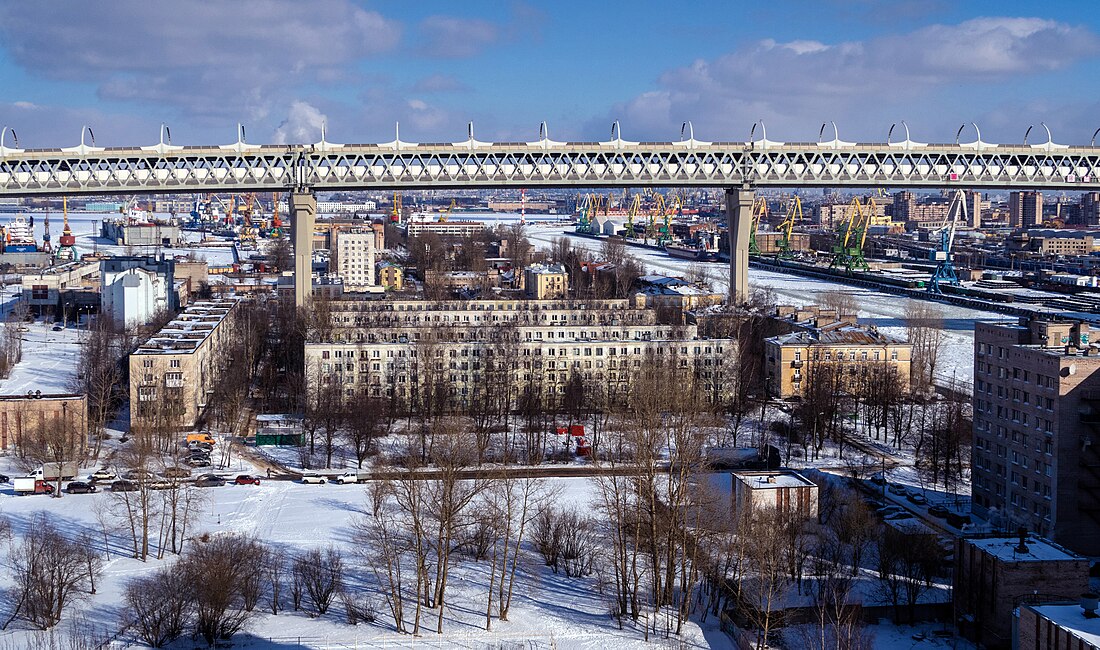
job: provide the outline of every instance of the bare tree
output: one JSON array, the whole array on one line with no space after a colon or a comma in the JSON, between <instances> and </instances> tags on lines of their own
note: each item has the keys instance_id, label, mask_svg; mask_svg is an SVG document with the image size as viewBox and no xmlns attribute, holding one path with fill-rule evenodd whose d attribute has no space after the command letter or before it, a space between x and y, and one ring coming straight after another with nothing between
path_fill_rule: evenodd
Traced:
<instances>
[{"instance_id":1,"label":"bare tree","mask_svg":"<svg viewBox=\"0 0 1100 650\"><path fill-rule=\"evenodd\" d=\"M211 646L218 640L227 639L242 628L255 613L245 608L245 597L239 587L246 577L262 571L262 565L256 561L262 555L256 551L260 542L235 534L216 536L204 544L191 546L179 563L195 615L196 632Z\"/></svg>"},{"instance_id":2,"label":"bare tree","mask_svg":"<svg viewBox=\"0 0 1100 650\"><path fill-rule=\"evenodd\" d=\"M190 602L188 585L183 582L184 573L176 567L166 567L157 570L149 576L133 579L126 584L123 594L126 607L121 610L121 618L124 627L135 630L137 637L145 643L154 648L164 647L182 635L190 617Z\"/></svg>"},{"instance_id":3,"label":"bare tree","mask_svg":"<svg viewBox=\"0 0 1100 650\"><path fill-rule=\"evenodd\" d=\"M33 518L28 529L29 533L13 548L10 558L15 586L15 604L13 616L20 616L40 629L48 629L59 623L66 607L83 592L88 592L100 567L98 563L89 562L86 549L77 541L65 537L46 514L40 514Z\"/></svg>"},{"instance_id":4,"label":"bare tree","mask_svg":"<svg viewBox=\"0 0 1100 650\"><path fill-rule=\"evenodd\" d=\"M939 361L939 356L945 342L945 335L942 309L937 306L924 301L912 300L906 307L905 316L908 340L912 347L911 370L911 389L913 393L925 394L932 390Z\"/></svg>"},{"instance_id":5,"label":"bare tree","mask_svg":"<svg viewBox=\"0 0 1100 650\"><path fill-rule=\"evenodd\" d=\"M324 615L341 589L343 582L343 560L338 550L331 547L324 549L311 549L294 559L292 569L296 583L301 585L309 606L308 612L311 617Z\"/></svg>"},{"instance_id":6,"label":"bare tree","mask_svg":"<svg viewBox=\"0 0 1100 650\"><path fill-rule=\"evenodd\" d=\"M783 530L787 515L773 508L754 508L751 515L743 522L747 525L738 533L752 541L748 546L748 561L752 576L747 579L744 596L748 617L758 629L757 640L757 649L762 650L767 647L769 635L776 625L778 616L776 612L790 586L790 576L788 570L787 555L783 541Z\"/></svg>"}]
</instances>

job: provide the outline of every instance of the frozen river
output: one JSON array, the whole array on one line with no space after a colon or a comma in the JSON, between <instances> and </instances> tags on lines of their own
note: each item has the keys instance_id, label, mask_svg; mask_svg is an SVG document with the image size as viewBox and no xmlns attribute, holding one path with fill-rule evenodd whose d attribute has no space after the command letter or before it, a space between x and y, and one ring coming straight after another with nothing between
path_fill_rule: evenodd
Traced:
<instances>
[{"instance_id":1,"label":"frozen river","mask_svg":"<svg viewBox=\"0 0 1100 650\"><path fill-rule=\"evenodd\" d=\"M766 288L772 291L780 303L802 305L816 304L822 294L837 292L850 295L858 307L858 316L861 323L875 325L885 333L906 338L906 312L915 299L844 284L754 268L749 271L750 289ZM974 322L1001 322L1015 320L1002 314L946 304L934 303L942 314L944 326L944 344L937 374L943 382L953 380L960 384L971 385L973 373ZM685 275L694 262L672 258L659 251L632 247L628 249L651 273ZM568 235L559 227L529 228L528 237L537 246L547 249L555 238L567 237L575 247L599 250L603 242L589 238ZM726 291L726 264L706 263L706 267L712 270L713 284L716 290Z\"/></svg>"}]
</instances>

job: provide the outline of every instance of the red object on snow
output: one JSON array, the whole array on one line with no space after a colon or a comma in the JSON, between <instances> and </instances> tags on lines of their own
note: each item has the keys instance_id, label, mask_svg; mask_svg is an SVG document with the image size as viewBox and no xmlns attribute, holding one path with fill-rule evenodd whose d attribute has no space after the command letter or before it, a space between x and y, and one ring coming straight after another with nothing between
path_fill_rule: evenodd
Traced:
<instances>
[{"instance_id":1,"label":"red object on snow","mask_svg":"<svg viewBox=\"0 0 1100 650\"><path fill-rule=\"evenodd\" d=\"M565 435L569 432L568 431L566 427L557 427L556 430L556 434L559 435Z\"/></svg>"},{"instance_id":2,"label":"red object on snow","mask_svg":"<svg viewBox=\"0 0 1100 650\"><path fill-rule=\"evenodd\" d=\"M569 428L570 435L576 437L585 436L585 430L584 425L571 425Z\"/></svg>"},{"instance_id":3,"label":"red object on snow","mask_svg":"<svg viewBox=\"0 0 1100 650\"><path fill-rule=\"evenodd\" d=\"M590 455L591 449L586 439L582 437L577 439L576 451L576 455L584 457Z\"/></svg>"}]
</instances>

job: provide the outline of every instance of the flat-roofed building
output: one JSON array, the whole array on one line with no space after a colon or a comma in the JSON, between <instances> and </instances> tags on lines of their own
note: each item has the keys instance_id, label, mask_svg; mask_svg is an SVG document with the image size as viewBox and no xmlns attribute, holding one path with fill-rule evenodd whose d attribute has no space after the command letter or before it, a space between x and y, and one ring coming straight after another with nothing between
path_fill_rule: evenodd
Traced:
<instances>
[{"instance_id":1,"label":"flat-roofed building","mask_svg":"<svg viewBox=\"0 0 1100 650\"><path fill-rule=\"evenodd\" d=\"M1023 650L1100 650L1100 617L1096 612L1096 594L1087 594L1078 602L1060 602L1022 605L1018 610L1018 620L1013 627L1014 633L1013 647Z\"/></svg>"},{"instance_id":2,"label":"flat-roofed building","mask_svg":"<svg viewBox=\"0 0 1100 650\"><path fill-rule=\"evenodd\" d=\"M373 230L338 232L337 237L336 264L338 276L343 280L344 290L352 292L364 290L375 284L375 235Z\"/></svg>"},{"instance_id":3,"label":"flat-roofed building","mask_svg":"<svg viewBox=\"0 0 1100 650\"><path fill-rule=\"evenodd\" d=\"M996 537L958 538L955 547L954 599L963 634L984 647L996 649L1011 647L1014 609L1032 598L1076 597L1089 589L1089 559L1042 538L1026 535L1022 537Z\"/></svg>"},{"instance_id":4,"label":"flat-roofed building","mask_svg":"<svg viewBox=\"0 0 1100 650\"><path fill-rule=\"evenodd\" d=\"M1018 324L975 323L975 335L972 476L973 510L1003 528L1022 526L1082 554L1100 554L1100 438L1100 347L1094 343L1099 333L1086 322L1056 319L1022 318Z\"/></svg>"},{"instance_id":5,"label":"flat-roofed building","mask_svg":"<svg viewBox=\"0 0 1100 650\"><path fill-rule=\"evenodd\" d=\"M735 511L739 515L760 508L773 508L785 513L796 513L807 518L816 517L818 513L818 486L796 471L784 469L761 471L741 471L733 472L733 498Z\"/></svg>"},{"instance_id":6,"label":"flat-roofed building","mask_svg":"<svg viewBox=\"0 0 1100 650\"><path fill-rule=\"evenodd\" d=\"M568 276L563 265L557 264L534 264L524 270L524 287L527 297L542 300L562 299L567 297L568 289Z\"/></svg>"},{"instance_id":7,"label":"flat-roofed building","mask_svg":"<svg viewBox=\"0 0 1100 650\"><path fill-rule=\"evenodd\" d=\"M233 343L232 325L239 300L234 297L195 302L134 351L129 357L131 422L134 429L152 425L170 418L180 428L194 426L205 407L208 396L227 367L228 351Z\"/></svg>"},{"instance_id":8,"label":"flat-roofed building","mask_svg":"<svg viewBox=\"0 0 1100 650\"><path fill-rule=\"evenodd\" d=\"M87 397L82 394L43 394L37 391L33 394L0 396L0 448L8 449L17 444L21 437L34 431L36 427L55 426L63 426L71 433L82 441L86 441L88 433L87 412Z\"/></svg>"}]
</instances>

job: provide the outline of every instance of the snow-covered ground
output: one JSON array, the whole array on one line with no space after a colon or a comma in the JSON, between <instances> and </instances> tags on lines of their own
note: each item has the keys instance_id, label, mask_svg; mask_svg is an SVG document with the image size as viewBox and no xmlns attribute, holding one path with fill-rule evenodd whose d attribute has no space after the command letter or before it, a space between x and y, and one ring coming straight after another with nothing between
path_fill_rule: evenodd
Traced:
<instances>
[{"instance_id":1,"label":"snow-covered ground","mask_svg":"<svg viewBox=\"0 0 1100 650\"><path fill-rule=\"evenodd\" d=\"M597 590L595 578L568 578L551 572L532 549L527 549L523 557L515 598L508 621L494 621L492 632L484 632L484 607L488 580L484 564L462 559L448 583L448 607L442 637L430 632L418 638L394 632L379 594L377 623L348 626L339 607L325 616L311 619L300 613L260 614L249 626L238 647L259 648L296 647L299 636L305 648L422 647L493 648L518 644L532 648L588 648L604 650L650 647L637 629L619 630L607 613L607 601ZM284 481L265 481L259 486L229 486L202 489L208 498L192 536L227 531L248 534L290 553L330 544L343 551L358 584L372 585L370 571L357 559L353 523L368 508L364 486L306 485ZM54 523L73 537L87 531L97 540L102 538L93 505L112 499L112 494L67 495L58 500L42 496L14 497L9 484L0 486L0 512L12 522L16 536L24 533L35 512L46 512ZM109 629L116 625L124 583L172 560L142 562L127 558L125 534L120 525L111 536L111 560L107 562L96 594L73 609L69 616L81 610L93 621ZM546 489L556 491L557 499L581 509L594 510L595 489L588 479L546 479ZM731 648L730 642L718 628L691 623L673 643L680 648ZM0 644L27 638L28 630L0 632ZM10 579L6 574L0 580L6 585Z\"/></svg>"},{"instance_id":2,"label":"snow-covered ground","mask_svg":"<svg viewBox=\"0 0 1100 650\"><path fill-rule=\"evenodd\" d=\"M30 323L4 323L1 327L21 327L26 329L22 334L22 359L16 366L8 379L0 380L0 395L22 395L30 391L40 391L44 393L71 393L70 383L75 374L80 352L80 329L69 327L54 332L52 323L38 321Z\"/></svg>"},{"instance_id":3,"label":"snow-covered ground","mask_svg":"<svg viewBox=\"0 0 1100 650\"><path fill-rule=\"evenodd\" d=\"M858 316L861 323L878 326L881 332L906 338L906 312L916 299L828 281L752 268L749 272L750 289L765 288L773 292L782 303L801 305L815 304L824 293L842 293L852 296L858 308ZM974 322L1001 322L1015 320L1004 315L947 304L935 304L944 320L944 344L936 374L945 382L953 380L960 384L972 384L974 331ZM649 272L684 276L696 262L672 258L660 251L629 246L628 252L639 260ZM594 239L569 235L559 226L542 226L529 228L528 237L538 248L549 248L554 239L567 238L573 246L598 251L604 242ZM711 270L712 285L716 291L726 291L728 273L723 264L709 263L704 267Z\"/></svg>"}]
</instances>

